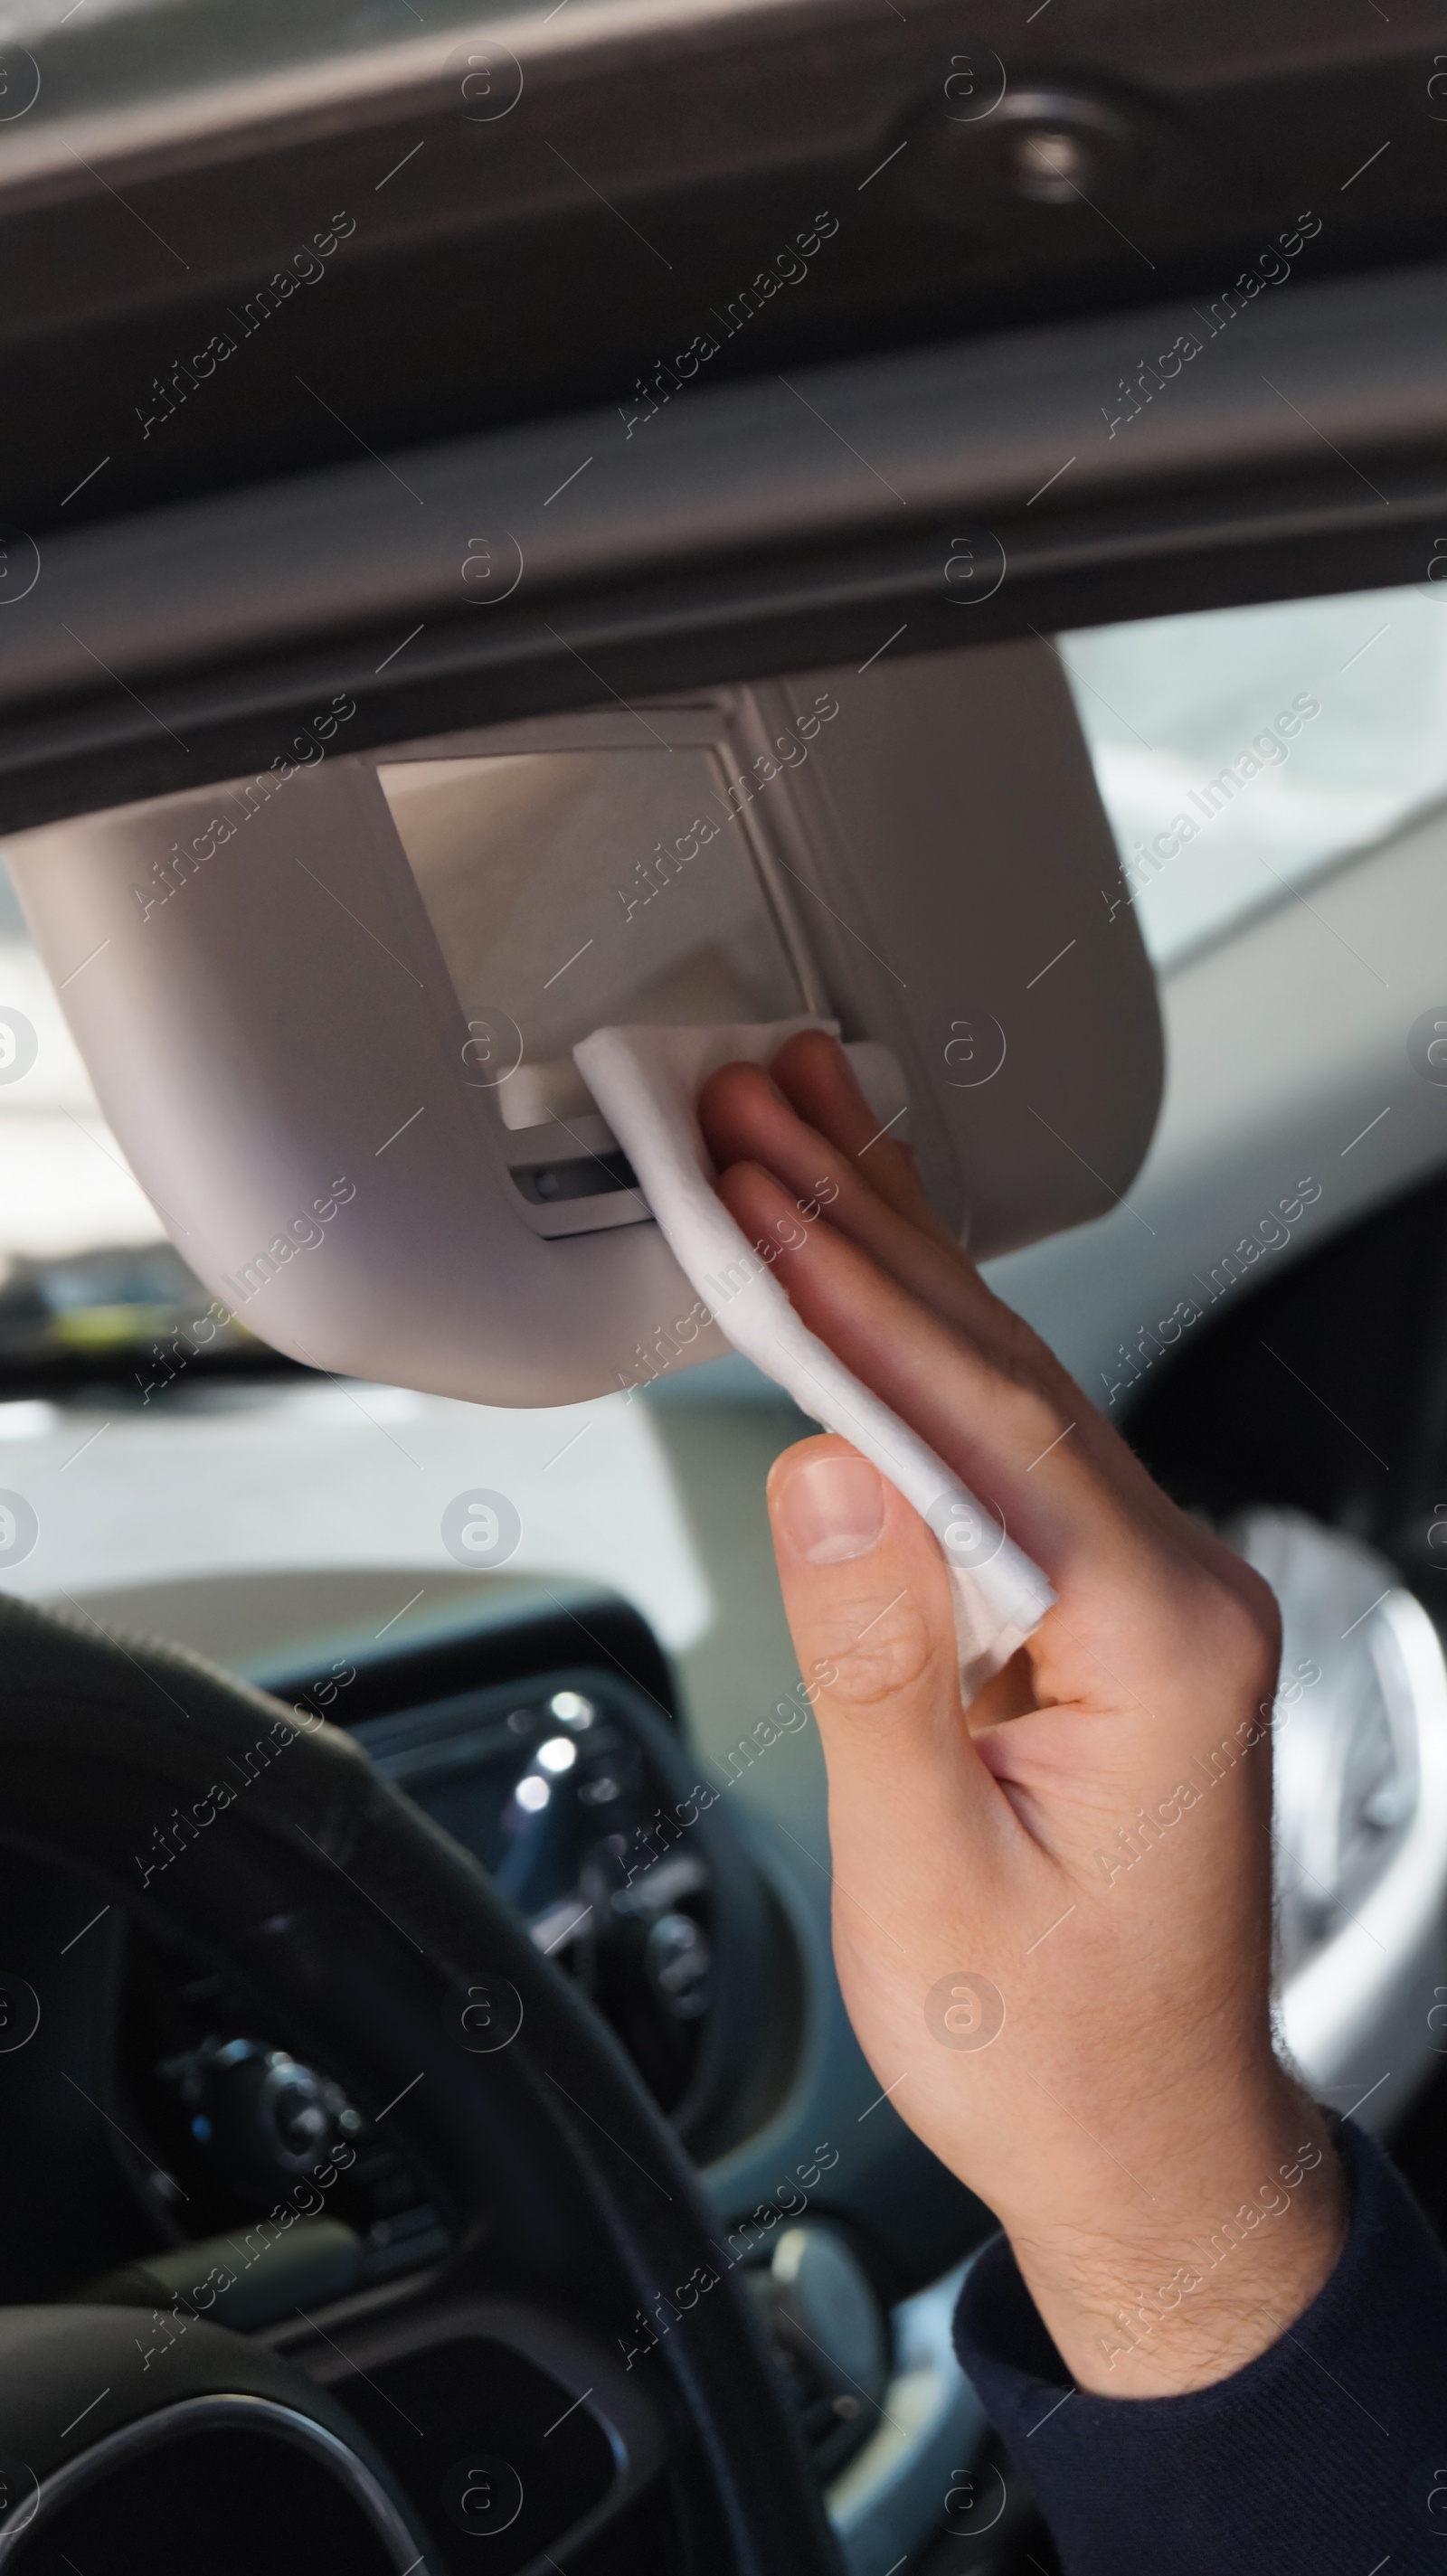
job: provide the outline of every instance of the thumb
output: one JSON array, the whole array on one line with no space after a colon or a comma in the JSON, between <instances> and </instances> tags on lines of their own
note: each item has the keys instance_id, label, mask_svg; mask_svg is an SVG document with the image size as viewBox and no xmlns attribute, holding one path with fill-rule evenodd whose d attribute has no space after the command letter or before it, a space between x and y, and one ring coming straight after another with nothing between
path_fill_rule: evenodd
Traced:
<instances>
[{"instance_id":1,"label":"thumb","mask_svg":"<svg viewBox=\"0 0 1447 2576\"><path fill-rule=\"evenodd\" d=\"M830 1825L838 1875L846 1853L877 1884L892 1854L919 1877L922 1817L944 1803L957 1862L985 1831L1002 1794L974 1750L962 1711L949 1574L932 1533L895 1488L844 1440L828 1435L797 1444L776 1461L767 1491L783 1598L802 1675L819 1721L830 1779Z\"/></svg>"}]
</instances>

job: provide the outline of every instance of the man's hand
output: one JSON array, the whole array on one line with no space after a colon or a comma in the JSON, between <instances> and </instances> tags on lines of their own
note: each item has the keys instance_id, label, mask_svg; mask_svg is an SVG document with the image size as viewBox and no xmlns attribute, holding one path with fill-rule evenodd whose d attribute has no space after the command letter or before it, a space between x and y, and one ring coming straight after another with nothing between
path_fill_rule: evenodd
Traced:
<instances>
[{"instance_id":1,"label":"man's hand","mask_svg":"<svg viewBox=\"0 0 1447 2576\"><path fill-rule=\"evenodd\" d=\"M1281 1631L1273 1595L1246 1565L1169 1501L1036 1335L992 1294L927 1203L908 1153L882 1136L838 1046L812 1032L789 1041L771 1071L732 1064L711 1078L700 1108L723 1199L749 1238L788 1242L794 1205L834 1181L838 1195L774 1270L809 1326L958 1472L1050 1576L1060 1599L1035 1636L965 1712L961 1707L948 1573L932 1534L891 1486L840 1438L804 1441L777 1462L768 1491L781 1583L802 1673L813 1688L828 1767L835 1961L856 2035L900 2115L1000 2216L1037 2306L1080 2385L1124 2397L1174 2393L1222 2378L1271 2344L1308 2304L1333 2267L1345 2233L1344 2187L1322 2116L1274 2059L1269 2012L1271 1941L1270 1751Z\"/></svg>"}]
</instances>

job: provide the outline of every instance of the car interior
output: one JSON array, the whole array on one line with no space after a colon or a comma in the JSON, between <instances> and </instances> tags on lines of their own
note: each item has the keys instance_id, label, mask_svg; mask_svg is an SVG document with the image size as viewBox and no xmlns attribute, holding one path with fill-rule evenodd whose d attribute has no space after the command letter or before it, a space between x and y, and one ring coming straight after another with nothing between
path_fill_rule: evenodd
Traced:
<instances>
[{"instance_id":1,"label":"car interior","mask_svg":"<svg viewBox=\"0 0 1447 2576\"><path fill-rule=\"evenodd\" d=\"M729 1340L729 1282L698 1294L575 1054L601 1028L836 1033L943 1217L1169 1491L1268 1578L1284 1617L1273 1831L1279 2038L1319 2100L1373 2131L1447 2227L1447 912L1447 52L1425 6L1220 0L1207 12L880 0L424 0L15 0L0 13L0 200L7 383L0 461L0 2572L37 2576L192 2559L216 2574L494 2569L497 2576L1052 2576L1055 2543L953 2354L952 2312L994 2217L910 2132L852 2036L832 1962L825 1767L773 1570L764 1481L815 1420Z\"/></svg>"}]
</instances>

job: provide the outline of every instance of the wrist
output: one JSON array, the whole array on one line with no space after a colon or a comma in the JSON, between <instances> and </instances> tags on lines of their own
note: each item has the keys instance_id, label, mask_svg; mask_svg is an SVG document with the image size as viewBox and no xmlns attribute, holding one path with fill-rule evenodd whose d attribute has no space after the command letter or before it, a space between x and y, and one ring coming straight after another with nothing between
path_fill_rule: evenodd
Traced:
<instances>
[{"instance_id":1,"label":"wrist","mask_svg":"<svg viewBox=\"0 0 1447 2576\"><path fill-rule=\"evenodd\" d=\"M1270 2116L1207 2143L1220 2152L1175 2158L1173 2176L1147 2207L1125 2214L1118 2206L1066 2225L1006 2224L1019 2267L1041 2316L1077 2385L1098 2394L1135 2398L1183 2394L1226 2378L1269 2349L1309 2306L1333 2271L1345 2241L1348 2217L1346 2178L1322 2113L1284 2080Z\"/></svg>"}]
</instances>

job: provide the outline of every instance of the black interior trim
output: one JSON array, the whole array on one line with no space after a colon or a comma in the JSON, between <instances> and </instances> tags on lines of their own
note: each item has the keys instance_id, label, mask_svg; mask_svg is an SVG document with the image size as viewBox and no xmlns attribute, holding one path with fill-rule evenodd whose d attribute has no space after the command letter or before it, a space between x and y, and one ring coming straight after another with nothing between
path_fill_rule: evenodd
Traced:
<instances>
[{"instance_id":1,"label":"black interior trim","mask_svg":"<svg viewBox=\"0 0 1447 2576\"><path fill-rule=\"evenodd\" d=\"M250 45L194 12L137 80L135 27L68 16L37 44L40 98L2 129L0 228L8 292L0 332L9 381L24 390L0 432L0 495L25 526L59 527L347 458L617 401L716 326L711 381L1213 291L1309 207L1329 218L1310 258L1317 276L1437 254L1445 185L1430 29L1355 0L1223 0L1206 13L1109 0L1083 14L985 2L962 19L954 0L774 0L774 5L569 9L536 1L475 31L503 35L486 100L464 95L465 16L397 18L398 41L328 56L323 37L264 16ZM1074 139L1079 187L1039 190L1020 151L1042 129ZM824 214L835 229L751 311L740 300ZM318 272L252 325L256 297L319 239ZM211 382L188 371L219 331L237 347Z\"/></svg>"},{"instance_id":2,"label":"black interior trim","mask_svg":"<svg viewBox=\"0 0 1447 2576\"><path fill-rule=\"evenodd\" d=\"M1447 508L1447 267L1367 279L1291 280L1237 312L1125 427L1107 428L1120 380L1195 324L1175 305L816 371L805 378L699 389L627 441L616 414L595 413L265 485L48 539L33 588L0 618L0 829L238 776L568 706L602 704L842 660L1269 597L1427 580ZM485 540L501 590L484 605L465 571ZM548 514L557 484L591 456L574 515Z\"/></svg>"},{"instance_id":3,"label":"black interior trim","mask_svg":"<svg viewBox=\"0 0 1447 2576\"><path fill-rule=\"evenodd\" d=\"M1440 1626L1447 1620L1447 1366L1439 1323L1447 1303L1447 1178L1436 1173L1228 1306L1163 1365L1143 1369L1125 1418L1131 1444L1175 1498L1218 1519L1251 1501L1285 1506L1347 1530L1393 1560Z\"/></svg>"},{"instance_id":4,"label":"black interior trim","mask_svg":"<svg viewBox=\"0 0 1447 2576\"><path fill-rule=\"evenodd\" d=\"M524 1608L504 1600L484 1619L475 1611L442 1639L400 1640L369 1655L351 1655L355 1676L334 1716L349 1729L366 1718L419 1708L516 1681L530 1682L557 1669L602 1663L638 1689L661 1718L678 1723L672 1670L646 1619L621 1596L591 1586L562 1583L550 1608ZM290 1706L301 1703L319 1715L330 1713L315 1702L314 1657L303 1674L279 1666L253 1675L254 1682Z\"/></svg>"}]
</instances>

